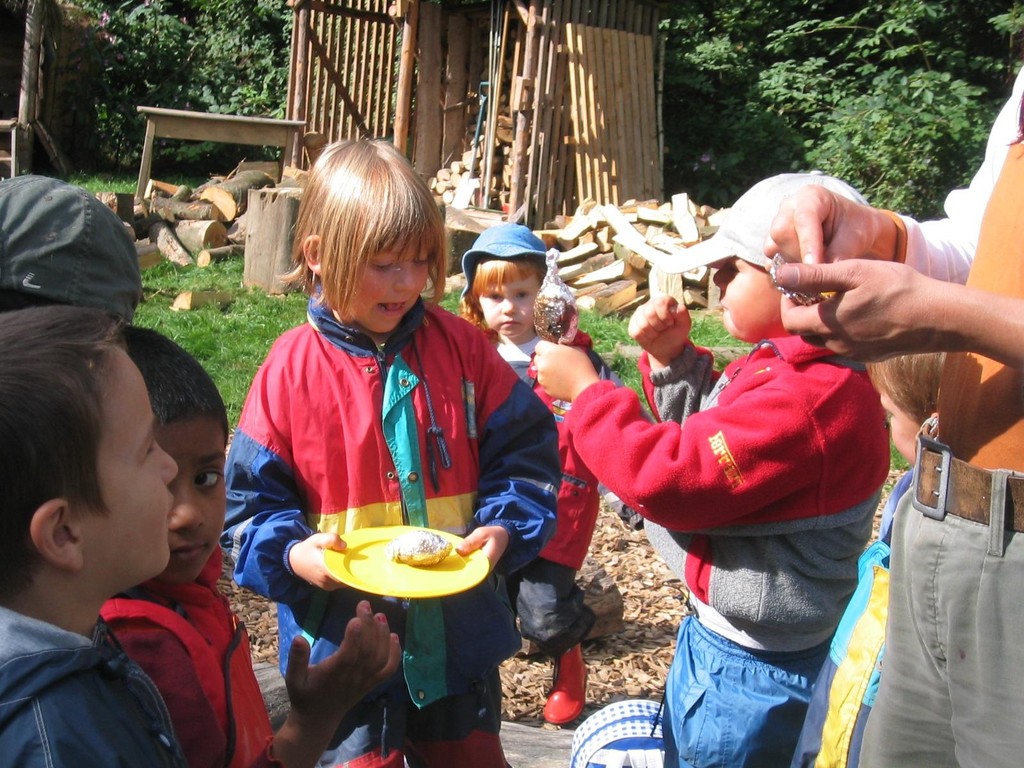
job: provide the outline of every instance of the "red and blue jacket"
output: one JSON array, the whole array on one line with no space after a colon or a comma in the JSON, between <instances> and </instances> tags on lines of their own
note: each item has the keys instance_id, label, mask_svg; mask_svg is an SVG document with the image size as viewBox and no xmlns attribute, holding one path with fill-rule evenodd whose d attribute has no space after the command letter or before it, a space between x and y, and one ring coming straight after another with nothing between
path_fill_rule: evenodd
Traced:
<instances>
[{"instance_id":1,"label":"red and blue jacket","mask_svg":"<svg viewBox=\"0 0 1024 768\"><path fill-rule=\"evenodd\" d=\"M493 574L471 590L438 599L442 621L425 626L410 622L417 602L371 595L347 586L325 593L292 574L288 564L289 548L315 532L345 533L359 528L416 523L464 536L478 526L502 525L510 534L509 545L496 570L511 573L535 558L554 531L558 472L557 434L551 414L472 325L440 308L418 302L381 349L362 333L341 325L314 297L310 302L307 325L287 331L276 342L254 378L225 465L228 506L223 544L231 549L236 583L277 602L281 649L287 649L296 633L313 637L312 663L325 658L337 648L358 601L365 599L386 616L404 644L403 667L386 686L388 696L410 698L420 707L446 695L464 694L522 644L504 590Z\"/></svg>"},{"instance_id":2,"label":"red and blue jacket","mask_svg":"<svg viewBox=\"0 0 1024 768\"><path fill-rule=\"evenodd\" d=\"M830 637L857 582L857 560L869 538L877 500L889 466L888 434L879 398L861 366L793 336L762 341L746 356L716 373L710 352L690 345L667 368L652 373L645 353L639 362L649 403L659 423L646 421L636 393L601 381L585 389L566 418L580 455L610 489L647 520L669 530L681 562L671 563L684 579L702 622L745 645L783 651L811 647ZM665 559L674 553L661 547Z\"/></svg>"}]
</instances>

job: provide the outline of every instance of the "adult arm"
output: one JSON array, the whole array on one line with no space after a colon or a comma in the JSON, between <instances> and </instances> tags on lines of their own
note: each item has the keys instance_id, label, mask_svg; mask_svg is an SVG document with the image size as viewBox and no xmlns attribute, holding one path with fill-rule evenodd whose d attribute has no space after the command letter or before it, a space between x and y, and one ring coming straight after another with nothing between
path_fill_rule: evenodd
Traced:
<instances>
[{"instance_id":1,"label":"adult arm","mask_svg":"<svg viewBox=\"0 0 1024 768\"><path fill-rule=\"evenodd\" d=\"M936 351L971 351L1014 367L1024 366L1024 300L991 293L927 277L906 265L865 260L850 260L832 264L788 265L779 270L779 283L788 288L800 291L839 291L839 296L808 308L784 301L783 319L787 329L838 353L862 360L877 360L904 353Z\"/></svg>"}]
</instances>

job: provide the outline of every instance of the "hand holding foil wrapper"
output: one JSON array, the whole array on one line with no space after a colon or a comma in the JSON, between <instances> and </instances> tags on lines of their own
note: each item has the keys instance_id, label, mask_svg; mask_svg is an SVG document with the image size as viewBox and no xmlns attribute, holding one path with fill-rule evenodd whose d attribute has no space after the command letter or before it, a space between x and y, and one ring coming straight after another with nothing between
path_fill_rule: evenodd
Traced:
<instances>
[{"instance_id":1,"label":"hand holding foil wrapper","mask_svg":"<svg viewBox=\"0 0 1024 768\"><path fill-rule=\"evenodd\" d=\"M558 249L549 249L546 255L547 271L536 298L534 306L534 322L537 333L542 339L555 343L569 343L574 339L578 326L578 310L573 293L558 274Z\"/></svg>"},{"instance_id":2,"label":"hand holding foil wrapper","mask_svg":"<svg viewBox=\"0 0 1024 768\"><path fill-rule=\"evenodd\" d=\"M776 278L777 270L783 266L786 262L783 256L777 253L772 259L769 273L773 283L778 291L782 293L786 298L801 306L809 306L819 303L835 296L836 292L832 291L812 294L789 290L779 285Z\"/></svg>"}]
</instances>

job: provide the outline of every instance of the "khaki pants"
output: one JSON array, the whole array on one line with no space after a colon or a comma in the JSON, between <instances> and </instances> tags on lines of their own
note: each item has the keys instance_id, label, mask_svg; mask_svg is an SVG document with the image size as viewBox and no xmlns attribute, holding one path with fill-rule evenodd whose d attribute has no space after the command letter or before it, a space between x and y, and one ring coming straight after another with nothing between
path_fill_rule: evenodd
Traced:
<instances>
[{"instance_id":1,"label":"khaki pants","mask_svg":"<svg viewBox=\"0 0 1024 768\"><path fill-rule=\"evenodd\" d=\"M1024 765L1024 535L1007 531L1001 547L991 544L989 527L950 515L940 522L926 517L912 507L907 493L897 509L892 542L889 620L878 699L868 720L860 765L887 768L965 766L992 768Z\"/></svg>"}]
</instances>

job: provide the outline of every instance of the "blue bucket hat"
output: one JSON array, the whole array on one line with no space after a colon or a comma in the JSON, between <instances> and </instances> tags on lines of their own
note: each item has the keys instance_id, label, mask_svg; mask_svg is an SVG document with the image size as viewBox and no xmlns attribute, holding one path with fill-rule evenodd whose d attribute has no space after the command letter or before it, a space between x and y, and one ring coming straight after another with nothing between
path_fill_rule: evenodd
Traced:
<instances>
[{"instance_id":1,"label":"blue bucket hat","mask_svg":"<svg viewBox=\"0 0 1024 768\"><path fill-rule=\"evenodd\" d=\"M477 267L481 261L493 259L515 259L530 258L538 260L541 264L545 263L547 249L544 243L530 228L523 225L511 223L504 223L490 227L480 234L470 249L462 256L462 271L466 278L466 285L461 296L465 297L473 284Z\"/></svg>"}]
</instances>

